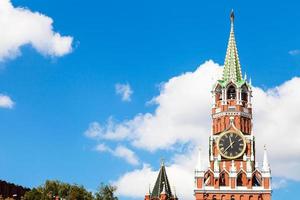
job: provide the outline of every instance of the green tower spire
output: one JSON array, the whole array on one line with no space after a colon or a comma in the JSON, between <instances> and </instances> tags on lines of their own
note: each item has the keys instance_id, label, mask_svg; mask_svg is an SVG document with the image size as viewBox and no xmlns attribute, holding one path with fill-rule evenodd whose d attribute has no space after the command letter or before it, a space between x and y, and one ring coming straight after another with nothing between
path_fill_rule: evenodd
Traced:
<instances>
[{"instance_id":1,"label":"green tower spire","mask_svg":"<svg viewBox=\"0 0 300 200\"><path fill-rule=\"evenodd\" d=\"M166 192L164 193L168 195L168 197L172 197L171 187L170 186L166 171L164 163L163 159L162 161L158 177L157 178L157 179L152 192L151 194L151 198L152 198L156 197L158 200L161 193L162 192Z\"/></svg>"},{"instance_id":2,"label":"green tower spire","mask_svg":"<svg viewBox=\"0 0 300 200\"><path fill-rule=\"evenodd\" d=\"M223 74L222 80L225 82L231 81L232 80L234 82L239 82L243 80L242 77L241 67L240 64L236 44L234 32L234 13L232 9L230 17L231 23L231 28L230 33L227 50L225 60Z\"/></svg>"}]
</instances>

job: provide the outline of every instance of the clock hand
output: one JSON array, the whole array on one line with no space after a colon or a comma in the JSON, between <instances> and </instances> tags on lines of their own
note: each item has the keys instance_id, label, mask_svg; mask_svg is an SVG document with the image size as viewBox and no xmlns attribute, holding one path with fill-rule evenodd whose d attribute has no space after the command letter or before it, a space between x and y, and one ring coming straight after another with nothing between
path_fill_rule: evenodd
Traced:
<instances>
[{"instance_id":1,"label":"clock hand","mask_svg":"<svg viewBox=\"0 0 300 200\"><path fill-rule=\"evenodd\" d=\"M232 145L236 142L234 141L232 142L231 142L229 146L224 150L224 154L231 146L232 148Z\"/></svg>"},{"instance_id":2,"label":"clock hand","mask_svg":"<svg viewBox=\"0 0 300 200\"><path fill-rule=\"evenodd\" d=\"M230 135L229 138L231 148L233 148L232 143L233 145Z\"/></svg>"}]
</instances>

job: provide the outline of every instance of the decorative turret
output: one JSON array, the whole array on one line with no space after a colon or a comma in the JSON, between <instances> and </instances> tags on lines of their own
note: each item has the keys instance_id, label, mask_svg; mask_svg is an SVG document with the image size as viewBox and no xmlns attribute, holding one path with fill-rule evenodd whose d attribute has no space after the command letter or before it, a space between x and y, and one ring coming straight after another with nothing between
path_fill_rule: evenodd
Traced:
<instances>
[{"instance_id":1,"label":"decorative turret","mask_svg":"<svg viewBox=\"0 0 300 200\"><path fill-rule=\"evenodd\" d=\"M162 160L160 170L154 186L152 192L150 192L145 195L145 199L154 200L173 200L177 199L177 197L175 198L173 194L172 193L169 181L167 175L165 166L163 161Z\"/></svg>"},{"instance_id":2,"label":"decorative turret","mask_svg":"<svg viewBox=\"0 0 300 200\"><path fill-rule=\"evenodd\" d=\"M264 155L263 159L262 174L261 172L262 178L262 184L263 182L262 186L266 189L271 189L271 172L268 160L267 153L266 144L264 147Z\"/></svg>"},{"instance_id":3,"label":"decorative turret","mask_svg":"<svg viewBox=\"0 0 300 200\"><path fill-rule=\"evenodd\" d=\"M198 157L197 164L195 170L197 172L203 172L204 171L203 166L202 154L201 156L202 152L201 148L199 148L198 153Z\"/></svg>"},{"instance_id":4,"label":"decorative turret","mask_svg":"<svg viewBox=\"0 0 300 200\"><path fill-rule=\"evenodd\" d=\"M171 188L169 182L166 171L165 166L163 161L162 161L158 177L157 178L156 182L154 186L153 190L151 194L151 197L159 197L162 191L164 190L165 192L169 197L172 196Z\"/></svg>"},{"instance_id":5,"label":"decorative turret","mask_svg":"<svg viewBox=\"0 0 300 200\"><path fill-rule=\"evenodd\" d=\"M266 144L264 147L263 165L262 168L262 173L265 174L269 174L270 172L270 168L268 160L267 153Z\"/></svg>"},{"instance_id":6,"label":"decorative turret","mask_svg":"<svg viewBox=\"0 0 300 200\"><path fill-rule=\"evenodd\" d=\"M147 193L146 192L144 200L150 200L151 196L151 188L149 183L149 189Z\"/></svg>"}]
</instances>

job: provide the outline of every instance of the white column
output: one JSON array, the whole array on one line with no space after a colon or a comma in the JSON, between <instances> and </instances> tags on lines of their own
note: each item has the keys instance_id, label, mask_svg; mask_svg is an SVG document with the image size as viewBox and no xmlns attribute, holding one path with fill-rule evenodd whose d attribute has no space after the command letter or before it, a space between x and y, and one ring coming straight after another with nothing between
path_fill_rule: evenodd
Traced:
<instances>
[{"instance_id":1,"label":"white column","mask_svg":"<svg viewBox=\"0 0 300 200\"><path fill-rule=\"evenodd\" d=\"M210 139L209 143L210 141L209 147L210 145L210 161L213 161L214 158L213 153L213 136L210 136L210 137L209 141Z\"/></svg>"},{"instance_id":2,"label":"white column","mask_svg":"<svg viewBox=\"0 0 300 200\"><path fill-rule=\"evenodd\" d=\"M222 91L221 97L222 95L222 105L225 105L225 89L223 87L221 91Z\"/></svg>"},{"instance_id":3,"label":"white column","mask_svg":"<svg viewBox=\"0 0 300 200\"><path fill-rule=\"evenodd\" d=\"M251 143L251 156L250 157L251 161L254 161L254 137L252 134Z\"/></svg>"},{"instance_id":4,"label":"white column","mask_svg":"<svg viewBox=\"0 0 300 200\"><path fill-rule=\"evenodd\" d=\"M237 90L237 103L238 105L242 105L241 93L242 91L239 87Z\"/></svg>"},{"instance_id":5,"label":"white column","mask_svg":"<svg viewBox=\"0 0 300 200\"><path fill-rule=\"evenodd\" d=\"M213 105L212 106L214 109L216 105L216 96L215 91L212 91L213 104L212 102Z\"/></svg>"},{"instance_id":6,"label":"white column","mask_svg":"<svg viewBox=\"0 0 300 200\"><path fill-rule=\"evenodd\" d=\"M250 89L247 93L248 101L248 108L251 108L252 106L251 99L252 95L252 91Z\"/></svg>"}]
</instances>

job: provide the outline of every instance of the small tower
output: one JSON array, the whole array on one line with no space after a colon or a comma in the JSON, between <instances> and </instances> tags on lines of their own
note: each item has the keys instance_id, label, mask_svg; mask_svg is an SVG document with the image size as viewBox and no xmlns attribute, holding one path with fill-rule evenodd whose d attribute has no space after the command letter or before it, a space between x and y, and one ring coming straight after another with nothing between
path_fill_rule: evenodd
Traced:
<instances>
[{"instance_id":1,"label":"small tower","mask_svg":"<svg viewBox=\"0 0 300 200\"><path fill-rule=\"evenodd\" d=\"M167 175L165 166L163 161L162 160L160 170L154 186L152 192L147 193L145 196L145 200L178 200L177 196L172 194L172 193L169 181Z\"/></svg>"},{"instance_id":2,"label":"small tower","mask_svg":"<svg viewBox=\"0 0 300 200\"><path fill-rule=\"evenodd\" d=\"M270 189L271 187L270 182L271 184L271 172L267 156L267 152L266 145L265 144L264 148L263 166L262 167L262 177L263 187L266 189Z\"/></svg>"}]
</instances>

